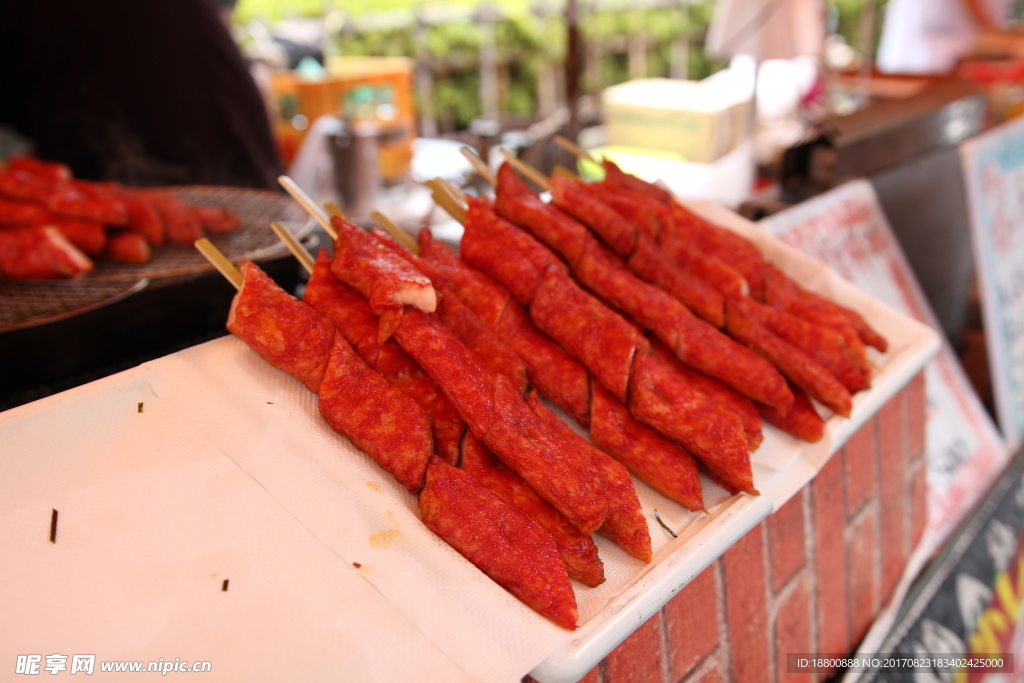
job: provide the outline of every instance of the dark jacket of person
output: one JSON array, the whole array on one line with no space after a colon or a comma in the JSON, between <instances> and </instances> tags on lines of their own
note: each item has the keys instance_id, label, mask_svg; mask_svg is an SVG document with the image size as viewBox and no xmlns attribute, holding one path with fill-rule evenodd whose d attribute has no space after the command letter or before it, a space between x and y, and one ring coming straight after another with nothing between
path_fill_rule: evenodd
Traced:
<instances>
[{"instance_id":1,"label":"dark jacket of person","mask_svg":"<svg viewBox=\"0 0 1024 683\"><path fill-rule=\"evenodd\" d=\"M264 105L242 57L210 0L0 0L0 121L31 139L40 158L68 163L77 177L95 180L110 179L132 185L211 184L275 188L279 164Z\"/></svg>"}]
</instances>

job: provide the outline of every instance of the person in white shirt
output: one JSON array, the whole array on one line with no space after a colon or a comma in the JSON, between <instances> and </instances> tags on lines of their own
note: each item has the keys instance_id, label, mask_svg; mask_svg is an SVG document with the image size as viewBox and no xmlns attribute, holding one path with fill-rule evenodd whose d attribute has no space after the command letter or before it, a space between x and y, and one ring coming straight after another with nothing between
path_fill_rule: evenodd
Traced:
<instances>
[{"instance_id":1,"label":"person in white shirt","mask_svg":"<svg viewBox=\"0 0 1024 683\"><path fill-rule=\"evenodd\" d=\"M941 74L950 72L960 58L968 53L980 35L989 31L997 31L999 24L1012 12L1013 0L890 0L887 6L876 63L878 70L884 73L925 74Z\"/></svg>"}]
</instances>

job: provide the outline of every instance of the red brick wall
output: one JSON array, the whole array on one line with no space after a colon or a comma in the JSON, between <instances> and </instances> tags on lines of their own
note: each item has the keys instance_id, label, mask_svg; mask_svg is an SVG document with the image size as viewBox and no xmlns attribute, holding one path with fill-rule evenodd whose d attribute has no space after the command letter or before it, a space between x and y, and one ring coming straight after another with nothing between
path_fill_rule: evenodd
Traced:
<instances>
[{"instance_id":1,"label":"red brick wall","mask_svg":"<svg viewBox=\"0 0 1024 683\"><path fill-rule=\"evenodd\" d=\"M582 679L587 683L710 683L733 680L745 683L817 680L814 674L786 674L787 652L847 653L854 649L895 587L910 552L923 532L925 521L924 404L923 375L918 375L836 453L811 483L713 563Z\"/></svg>"}]
</instances>

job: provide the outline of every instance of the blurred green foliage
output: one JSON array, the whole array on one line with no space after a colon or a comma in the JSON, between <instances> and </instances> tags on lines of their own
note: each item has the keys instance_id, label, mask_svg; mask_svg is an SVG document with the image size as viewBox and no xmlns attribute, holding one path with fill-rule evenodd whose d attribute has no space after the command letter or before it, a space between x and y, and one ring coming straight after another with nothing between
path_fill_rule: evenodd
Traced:
<instances>
[{"instance_id":1,"label":"blurred green foliage","mask_svg":"<svg viewBox=\"0 0 1024 683\"><path fill-rule=\"evenodd\" d=\"M585 91L596 93L606 87L629 79L628 37L643 34L647 45L646 76L669 76L673 43L681 43L687 50L687 74L690 79L702 79L726 65L722 61L708 59L702 47L714 8L714 0L699 0L666 8L616 9L590 11L587 0L580 0L581 33L585 44L597 41L604 45L596 73L589 73L583 84ZM547 64L561 70L565 57L566 31L564 18L558 9L543 15L533 12L534 0L492 0L504 16L493 26L500 69L500 95L503 112L527 115L537 112L538 78ZM425 48L434 61L434 110L443 130L463 129L481 112L479 64L481 33L476 21L468 19L426 27ZM359 17L372 13L402 10L413 12L420 3L409 0L239 0L234 19L241 25L253 19L270 22L289 17L317 17L338 9L359 24ZM351 56L379 55L417 57L414 25L398 28L344 30L327 49L327 53ZM432 0L428 6L479 6L478 0Z\"/></svg>"},{"instance_id":2,"label":"blurred green foliage","mask_svg":"<svg viewBox=\"0 0 1024 683\"><path fill-rule=\"evenodd\" d=\"M318 17L334 9L339 9L349 15L356 17L369 13L410 10L420 4L427 4L434 6L471 7L480 4L479 0L432 0L428 4L418 0L239 0L234 13L235 20L240 23L255 19L275 21L290 17ZM492 4L509 13L528 13L531 0L492 0Z\"/></svg>"},{"instance_id":3,"label":"blurred green foliage","mask_svg":"<svg viewBox=\"0 0 1024 683\"><path fill-rule=\"evenodd\" d=\"M860 23L868 0L828 0L828 6L830 30L844 38L845 42L863 55L866 47L870 55L876 55L881 33L887 0L876 0L876 16L873 28L872 43L868 46L860 45Z\"/></svg>"}]
</instances>

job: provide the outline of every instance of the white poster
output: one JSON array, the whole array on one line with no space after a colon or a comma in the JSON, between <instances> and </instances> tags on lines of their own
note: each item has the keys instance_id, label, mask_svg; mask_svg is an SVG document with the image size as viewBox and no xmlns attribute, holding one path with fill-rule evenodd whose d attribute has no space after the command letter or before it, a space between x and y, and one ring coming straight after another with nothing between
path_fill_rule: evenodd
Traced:
<instances>
[{"instance_id":1,"label":"white poster","mask_svg":"<svg viewBox=\"0 0 1024 683\"><path fill-rule=\"evenodd\" d=\"M960 148L967 194L976 268L980 290L997 418L1009 448L1015 452L1024 437L1024 120L1018 119L962 144Z\"/></svg>"},{"instance_id":2,"label":"white poster","mask_svg":"<svg viewBox=\"0 0 1024 683\"><path fill-rule=\"evenodd\" d=\"M819 258L860 289L877 297L896 309L941 330L891 229L869 182L861 180L852 182L761 221L760 225L782 241ZM1008 452L944 337L943 349L925 371L927 410L926 433L929 527L941 543L965 516L1002 469L1008 458Z\"/></svg>"}]
</instances>

